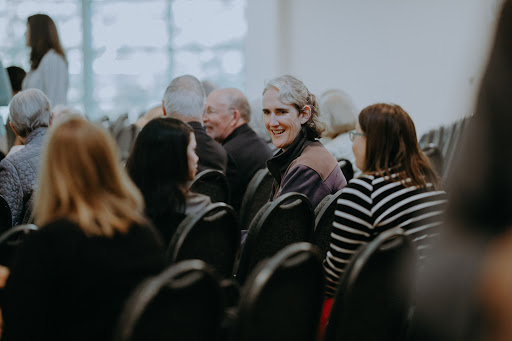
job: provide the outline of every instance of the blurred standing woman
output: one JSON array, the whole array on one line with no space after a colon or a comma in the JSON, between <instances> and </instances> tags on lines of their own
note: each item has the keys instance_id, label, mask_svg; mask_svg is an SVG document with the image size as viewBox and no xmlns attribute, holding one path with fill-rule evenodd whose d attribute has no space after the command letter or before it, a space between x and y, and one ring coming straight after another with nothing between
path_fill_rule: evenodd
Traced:
<instances>
[{"instance_id":1,"label":"blurred standing woman","mask_svg":"<svg viewBox=\"0 0 512 341\"><path fill-rule=\"evenodd\" d=\"M345 268L351 257L360 246L370 241L381 232L395 228L401 228L419 246L426 246L430 244L440 224L446 201L446 193L440 189L438 176L421 150L418 143L414 123L408 114L398 105L376 104L365 108L360 112L355 131L350 132L353 143L352 147L356 160L356 166L364 172L361 176L350 181L339 199L332 231L330 249L323 264L327 277L327 296L332 297ZM420 259L425 255L420 252Z\"/></svg>"},{"instance_id":2,"label":"blurred standing woman","mask_svg":"<svg viewBox=\"0 0 512 341\"><path fill-rule=\"evenodd\" d=\"M52 128L43 151L40 176L35 202L35 223L41 227L24 242L16 257L0 303L4 319L4 340L111 340L114 327L125 300L139 282L159 272L164 267L163 248L157 233L149 225L143 215L143 200L140 193L121 167L113 139L105 131L81 118L76 117L62 121Z\"/></svg>"},{"instance_id":3,"label":"blurred standing woman","mask_svg":"<svg viewBox=\"0 0 512 341\"><path fill-rule=\"evenodd\" d=\"M263 113L265 126L275 147L280 149L277 154L267 161L267 166L270 172L275 179L271 195L271 201L288 192L298 192L307 195L314 209L325 196L335 193L346 185L346 181L336 160L323 146L317 139L321 136L323 129L319 122L319 108L316 98L301 81L292 76L286 75L273 79L267 83L263 92Z\"/></svg>"},{"instance_id":4,"label":"blurred standing woman","mask_svg":"<svg viewBox=\"0 0 512 341\"><path fill-rule=\"evenodd\" d=\"M30 57L31 68L23 81L22 89L35 88L39 89L45 93L50 100L52 107L61 104L67 104L68 76L68 65L65 54L61 46L56 26L52 19L48 16L43 14L37 14L29 17L27 21L26 44L31 48Z\"/></svg>"}]
</instances>

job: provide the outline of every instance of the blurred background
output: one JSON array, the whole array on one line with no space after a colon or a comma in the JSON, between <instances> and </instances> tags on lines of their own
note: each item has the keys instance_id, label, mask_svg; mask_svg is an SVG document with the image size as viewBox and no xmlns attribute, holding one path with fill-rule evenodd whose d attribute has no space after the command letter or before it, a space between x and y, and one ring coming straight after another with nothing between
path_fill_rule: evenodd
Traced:
<instances>
[{"instance_id":1,"label":"blurred background","mask_svg":"<svg viewBox=\"0 0 512 341\"><path fill-rule=\"evenodd\" d=\"M5 66L18 65L29 71L29 50L25 45L26 20L29 15L43 13L50 15L55 22L69 62L70 80L67 103L86 113L89 118L95 119L105 115L114 118L126 112L133 120L141 113L160 102L166 87L172 78L186 73L191 74L218 87L235 87L244 91L251 100L260 98L265 80L287 73L297 76L317 95L330 88L340 88L349 94L359 109L376 102L394 102L404 107L416 123L419 135L429 129L471 114L497 16L501 0L210 0L0 0L0 58Z\"/></svg>"}]
</instances>

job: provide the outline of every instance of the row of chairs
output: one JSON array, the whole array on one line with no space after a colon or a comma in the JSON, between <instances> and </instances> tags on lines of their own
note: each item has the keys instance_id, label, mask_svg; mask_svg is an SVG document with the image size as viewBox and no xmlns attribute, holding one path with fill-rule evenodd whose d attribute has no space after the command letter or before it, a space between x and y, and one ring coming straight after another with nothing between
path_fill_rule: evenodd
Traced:
<instances>
[{"instance_id":1,"label":"row of chairs","mask_svg":"<svg viewBox=\"0 0 512 341\"><path fill-rule=\"evenodd\" d=\"M156 340L227 340L254 341L258 340L279 341L285 340L310 341L317 339L318 328L324 297L324 278L321 257L316 246L304 242L291 244L258 264L251 272L241 290L241 296L234 313L226 306L220 279L209 265L199 260L184 260L171 266L159 275L145 281L136 289L128 300L119 320L115 341ZM350 262L340 282L322 339L326 341L349 340L406 340L410 334L411 322L414 265L416 261L415 249L408 237L400 231L388 231L361 248Z\"/></svg>"},{"instance_id":2,"label":"row of chairs","mask_svg":"<svg viewBox=\"0 0 512 341\"><path fill-rule=\"evenodd\" d=\"M446 186L446 181L451 168L465 128L471 117L465 117L448 126L443 126L433 129L422 135L419 142L421 148L425 153L430 158L443 182Z\"/></svg>"}]
</instances>

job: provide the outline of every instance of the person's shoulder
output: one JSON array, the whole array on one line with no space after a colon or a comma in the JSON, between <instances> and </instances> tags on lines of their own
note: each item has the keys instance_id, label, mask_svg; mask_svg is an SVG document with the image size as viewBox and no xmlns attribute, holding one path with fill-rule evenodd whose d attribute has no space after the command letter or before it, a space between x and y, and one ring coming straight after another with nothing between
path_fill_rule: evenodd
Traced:
<instances>
[{"instance_id":1,"label":"person's shoulder","mask_svg":"<svg viewBox=\"0 0 512 341\"><path fill-rule=\"evenodd\" d=\"M61 55L57 53L54 49L51 49L42 57L40 65L49 65L47 66L58 64L67 65L67 62L65 58Z\"/></svg>"}]
</instances>

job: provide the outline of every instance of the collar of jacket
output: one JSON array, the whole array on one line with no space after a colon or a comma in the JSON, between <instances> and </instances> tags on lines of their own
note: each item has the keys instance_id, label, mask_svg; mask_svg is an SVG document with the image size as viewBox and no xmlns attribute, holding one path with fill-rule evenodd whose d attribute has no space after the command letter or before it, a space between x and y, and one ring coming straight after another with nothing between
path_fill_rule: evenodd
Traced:
<instances>
[{"instance_id":1,"label":"collar of jacket","mask_svg":"<svg viewBox=\"0 0 512 341\"><path fill-rule=\"evenodd\" d=\"M247 123L245 123L235 129L233 131L227 138L222 141L222 145L226 144L228 142L233 139L240 134L242 134L250 130L250 128Z\"/></svg>"},{"instance_id":2,"label":"collar of jacket","mask_svg":"<svg viewBox=\"0 0 512 341\"><path fill-rule=\"evenodd\" d=\"M315 140L308 140L304 131L304 128L302 128L297 136L290 146L284 152L282 149L266 162L267 168L278 184L281 184L282 177L288 168L291 163L295 159L302 154L303 150Z\"/></svg>"},{"instance_id":3,"label":"collar of jacket","mask_svg":"<svg viewBox=\"0 0 512 341\"><path fill-rule=\"evenodd\" d=\"M36 140L45 136L47 129L47 127L40 127L35 129L31 132L29 134L26 138L26 145L30 143L34 140Z\"/></svg>"}]
</instances>

